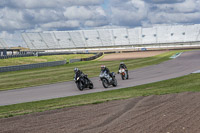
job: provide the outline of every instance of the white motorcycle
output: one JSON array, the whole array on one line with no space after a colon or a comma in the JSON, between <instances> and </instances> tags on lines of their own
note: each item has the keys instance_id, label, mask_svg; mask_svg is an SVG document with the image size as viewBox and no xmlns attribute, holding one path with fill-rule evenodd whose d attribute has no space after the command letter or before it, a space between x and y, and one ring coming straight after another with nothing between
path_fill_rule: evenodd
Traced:
<instances>
[{"instance_id":1,"label":"white motorcycle","mask_svg":"<svg viewBox=\"0 0 200 133\"><path fill-rule=\"evenodd\" d=\"M121 68L120 67L119 72L121 76L122 80L126 79L130 78L129 77L125 69Z\"/></svg>"},{"instance_id":2,"label":"white motorcycle","mask_svg":"<svg viewBox=\"0 0 200 133\"><path fill-rule=\"evenodd\" d=\"M102 81L102 83L104 87L104 88L108 88L109 85L113 85L113 87L116 87L117 85L117 81L115 77L116 74L113 72L112 71L111 76L105 72L103 73L102 71L99 76L101 81Z\"/></svg>"}]
</instances>

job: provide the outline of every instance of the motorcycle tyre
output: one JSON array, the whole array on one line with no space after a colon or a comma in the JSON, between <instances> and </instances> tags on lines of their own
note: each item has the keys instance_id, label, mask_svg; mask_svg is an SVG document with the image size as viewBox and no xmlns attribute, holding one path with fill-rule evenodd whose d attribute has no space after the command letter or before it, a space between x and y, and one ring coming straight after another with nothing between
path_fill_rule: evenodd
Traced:
<instances>
[{"instance_id":1,"label":"motorcycle tyre","mask_svg":"<svg viewBox=\"0 0 200 133\"><path fill-rule=\"evenodd\" d=\"M122 81L123 80L125 79L125 75L121 74Z\"/></svg>"},{"instance_id":2,"label":"motorcycle tyre","mask_svg":"<svg viewBox=\"0 0 200 133\"><path fill-rule=\"evenodd\" d=\"M77 86L80 91L83 91L84 87L82 83L80 81L78 84L77 82Z\"/></svg>"},{"instance_id":3,"label":"motorcycle tyre","mask_svg":"<svg viewBox=\"0 0 200 133\"><path fill-rule=\"evenodd\" d=\"M129 79L129 75L127 73L127 78L125 79Z\"/></svg>"},{"instance_id":4,"label":"motorcycle tyre","mask_svg":"<svg viewBox=\"0 0 200 133\"><path fill-rule=\"evenodd\" d=\"M109 84L108 80L104 79L102 79L102 83L104 87L104 88L108 88Z\"/></svg>"},{"instance_id":5,"label":"motorcycle tyre","mask_svg":"<svg viewBox=\"0 0 200 133\"><path fill-rule=\"evenodd\" d=\"M115 87L117 86L117 81L114 77L113 81L113 85L112 83L113 87Z\"/></svg>"},{"instance_id":6,"label":"motorcycle tyre","mask_svg":"<svg viewBox=\"0 0 200 133\"><path fill-rule=\"evenodd\" d=\"M93 84L92 81L89 85L89 89L93 89Z\"/></svg>"}]
</instances>

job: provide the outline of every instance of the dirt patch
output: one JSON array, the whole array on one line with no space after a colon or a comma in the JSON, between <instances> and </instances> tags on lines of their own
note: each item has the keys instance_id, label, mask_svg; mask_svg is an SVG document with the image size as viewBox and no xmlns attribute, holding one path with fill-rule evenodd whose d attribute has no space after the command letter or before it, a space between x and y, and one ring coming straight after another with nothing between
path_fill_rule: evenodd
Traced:
<instances>
[{"instance_id":1,"label":"dirt patch","mask_svg":"<svg viewBox=\"0 0 200 133\"><path fill-rule=\"evenodd\" d=\"M118 60L133 59L138 58L142 58L149 57L161 54L167 52L165 51L143 51L139 52L135 52L123 53L118 53L103 55L105 56L101 59L99 60L102 61L107 61Z\"/></svg>"},{"instance_id":2,"label":"dirt patch","mask_svg":"<svg viewBox=\"0 0 200 133\"><path fill-rule=\"evenodd\" d=\"M200 93L188 92L183 93L157 96L140 97L124 100L120 100L103 103L99 104L74 107L49 111L27 115L9 118L0 119L0 132L11 132L20 133L25 132L34 133L49 132L56 133L54 132L75 133L131 133L142 133L146 132L151 133L196 133L200 131Z\"/></svg>"}]
</instances>

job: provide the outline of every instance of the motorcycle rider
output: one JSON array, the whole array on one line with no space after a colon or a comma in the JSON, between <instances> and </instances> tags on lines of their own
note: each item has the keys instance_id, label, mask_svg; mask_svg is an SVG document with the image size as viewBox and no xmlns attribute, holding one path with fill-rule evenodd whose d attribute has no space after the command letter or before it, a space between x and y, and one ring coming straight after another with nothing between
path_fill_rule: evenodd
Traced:
<instances>
[{"instance_id":1,"label":"motorcycle rider","mask_svg":"<svg viewBox=\"0 0 200 133\"><path fill-rule=\"evenodd\" d=\"M76 79L78 77L84 77L84 79L86 79L87 78L83 72L77 68L74 68L74 72L75 74L74 78ZM84 80L86 81L88 80L86 80Z\"/></svg>"},{"instance_id":2,"label":"motorcycle rider","mask_svg":"<svg viewBox=\"0 0 200 133\"><path fill-rule=\"evenodd\" d=\"M109 69L104 65L101 65L101 71L102 73L106 72L106 74L108 74L111 78L112 76Z\"/></svg>"},{"instance_id":3,"label":"motorcycle rider","mask_svg":"<svg viewBox=\"0 0 200 133\"><path fill-rule=\"evenodd\" d=\"M119 69L120 71L120 68L125 69L125 70L128 76L128 69L126 65L125 66L124 62L120 62ZM119 72L118 73L119 75Z\"/></svg>"}]
</instances>

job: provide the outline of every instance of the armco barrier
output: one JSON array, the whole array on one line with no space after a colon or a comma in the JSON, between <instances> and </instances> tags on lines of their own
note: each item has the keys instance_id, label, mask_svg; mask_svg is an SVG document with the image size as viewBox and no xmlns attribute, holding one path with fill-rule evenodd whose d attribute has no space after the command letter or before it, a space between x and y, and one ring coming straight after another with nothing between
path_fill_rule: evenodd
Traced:
<instances>
[{"instance_id":1,"label":"armco barrier","mask_svg":"<svg viewBox=\"0 0 200 133\"><path fill-rule=\"evenodd\" d=\"M69 62L70 63L78 62L82 60L80 59L70 59Z\"/></svg>"},{"instance_id":2,"label":"armco barrier","mask_svg":"<svg viewBox=\"0 0 200 133\"><path fill-rule=\"evenodd\" d=\"M56 66L66 64L67 61L65 60L61 61L56 61L52 62L38 63L34 64L20 65L14 66L0 67L0 72L4 72L15 71L29 69L37 68L46 67Z\"/></svg>"}]
</instances>

